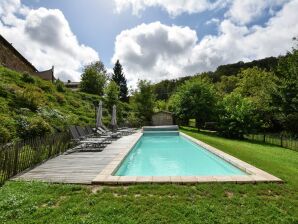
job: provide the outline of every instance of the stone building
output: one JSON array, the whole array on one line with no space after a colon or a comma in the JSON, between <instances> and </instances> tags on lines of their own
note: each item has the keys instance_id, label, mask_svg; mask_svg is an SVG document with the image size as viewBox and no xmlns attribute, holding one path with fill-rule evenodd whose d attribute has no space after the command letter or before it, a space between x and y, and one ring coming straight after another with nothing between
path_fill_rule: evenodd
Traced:
<instances>
[{"instance_id":1,"label":"stone building","mask_svg":"<svg viewBox=\"0 0 298 224\"><path fill-rule=\"evenodd\" d=\"M40 72L20 53L0 34L0 65L19 72L28 72L29 74L37 76L45 80L51 81L55 81L54 72L54 67L53 67L49 70Z\"/></svg>"}]
</instances>

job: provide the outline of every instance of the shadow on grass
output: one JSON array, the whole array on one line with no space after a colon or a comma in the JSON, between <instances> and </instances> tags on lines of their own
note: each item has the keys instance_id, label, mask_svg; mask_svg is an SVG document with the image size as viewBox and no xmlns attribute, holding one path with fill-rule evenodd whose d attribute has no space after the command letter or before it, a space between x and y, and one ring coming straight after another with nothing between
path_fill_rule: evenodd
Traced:
<instances>
[{"instance_id":1,"label":"shadow on grass","mask_svg":"<svg viewBox=\"0 0 298 224\"><path fill-rule=\"evenodd\" d=\"M182 126L179 127L180 130L190 132L194 134L202 134L206 136L219 138L219 139L235 141L244 142L252 144L255 144L265 146L270 146L282 149L287 149L292 151L296 151L286 148L282 147L278 145L264 142L255 140L251 140L243 138L244 139L236 139L224 137L219 135L218 132L215 131L203 130L202 129L198 130L198 128Z\"/></svg>"}]
</instances>

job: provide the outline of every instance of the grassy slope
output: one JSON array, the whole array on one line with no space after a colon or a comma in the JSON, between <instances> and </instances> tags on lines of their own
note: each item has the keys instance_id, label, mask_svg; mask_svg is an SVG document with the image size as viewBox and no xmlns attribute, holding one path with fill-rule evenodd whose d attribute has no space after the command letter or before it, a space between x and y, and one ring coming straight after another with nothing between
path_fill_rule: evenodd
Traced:
<instances>
[{"instance_id":1,"label":"grassy slope","mask_svg":"<svg viewBox=\"0 0 298 224\"><path fill-rule=\"evenodd\" d=\"M249 142L229 140L200 133L189 130L182 130L187 133L263 169L284 179L288 183L282 184L245 184L241 185L231 184L201 184L194 186L170 185L140 185L128 187L99 188L97 194L88 187L69 185L64 185L40 183L8 182L0 190L0 223L137 223L298 223L298 210L297 187L298 165L297 167L298 154L289 150L268 145L263 145Z\"/></svg>"},{"instance_id":2,"label":"grassy slope","mask_svg":"<svg viewBox=\"0 0 298 224\"><path fill-rule=\"evenodd\" d=\"M93 101L97 100L100 98L94 95L77 92L73 92L67 89L65 92L58 92L56 86L50 82L34 77L34 83L29 83L22 80L22 74L16 72L2 67L0 67L0 129L5 128L9 134L9 138L17 137L20 118L31 119L42 119L50 125L52 126L52 130L58 129L62 129L69 124L80 124L93 122L94 118L94 110ZM38 110L30 108L22 98L24 96L25 99L31 99L33 105L37 106Z\"/></svg>"}]
</instances>

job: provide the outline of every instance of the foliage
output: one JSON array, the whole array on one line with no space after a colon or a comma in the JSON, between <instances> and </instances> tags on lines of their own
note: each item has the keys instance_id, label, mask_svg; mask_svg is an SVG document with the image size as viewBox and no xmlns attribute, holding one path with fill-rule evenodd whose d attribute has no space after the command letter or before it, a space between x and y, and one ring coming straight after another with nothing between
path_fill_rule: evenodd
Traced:
<instances>
[{"instance_id":1,"label":"foliage","mask_svg":"<svg viewBox=\"0 0 298 224\"><path fill-rule=\"evenodd\" d=\"M105 89L105 101L110 112L112 109L113 105L118 105L119 95L120 90L118 85L117 84L117 83L112 80L109 83Z\"/></svg>"},{"instance_id":2,"label":"foliage","mask_svg":"<svg viewBox=\"0 0 298 224\"><path fill-rule=\"evenodd\" d=\"M104 62L98 61L94 62L89 64L90 65L85 66L84 70L92 69L96 71L96 72L104 75L107 76L107 72L105 67L103 63Z\"/></svg>"},{"instance_id":3,"label":"foliage","mask_svg":"<svg viewBox=\"0 0 298 224\"><path fill-rule=\"evenodd\" d=\"M277 72L278 80L277 84L278 88L277 92L274 95L274 103L280 119L280 123L281 123L285 130L290 131L288 132L298 133L297 123L298 113L298 49L293 49L292 52L289 52L286 57L280 59L279 62ZM293 125L294 122L297 125Z\"/></svg>"},{"instance_id":4,"label":"foliage","mask_svg":"<svg viewBox=\"0 0 298 224\"><path fill-rule=\"evenodd\" d=\"M173 96L170 100L170 109L174 114L178 118L184 121L187 121L192 118L195 118L197 123L197 127L202 127L205 122L214 120L216 113L217 98L214 86L208 79L202 78L199 77L185 82Z\"/></svg>"},{"instance_id":5,"label":"foliage","mask_svg":"<svg viewBox=\"0 0 298 224\"><path fill-rule=\"evenodd\" d=\"M28 108L33 111L36 111L39 106L43 103L43 95L41 89L37 88L39 87L32 86L28 86L21 90L17 91L15 95L15 102L17 107L24 107Z\"/></svg>"},{"instance_id":6,"label":"foliage","mask_svg":"<svg viewBox=\"0 0 298 224\"><path fill-rule=\"evenodd\" d=\"M55 81L55 85L58 92L62 92L62 93L66 91L65 88L65 86L63 82L58 79L58 80Z\"/></svg>"},{"instance_id":7,"label":"foliage","mask_svg":"<svg viewBox=\"0 0 298 224\"><path fill-rule=\"evenodd\" d=\"M27 118L27 117L20 116L17 120L18 132L19 137L27 139L28 138L32 138L38 136L43 136L45 135L53 132L52 127L45 121L40 117L36 116L36 117Z\"/></svg>"},{"instance_id":8,"label":"foliage","mask_svg":"<svg viewBox=\"0 0 298 224\"><path fill-rule=\"evenodd\" d=\"M33 77L31 77L33 76L28 73L26 72L22 74L22 76L21 80L27 83L35 83L35 81Z\"/></svg>"},{"instance_id":9,"label":"foliage","mask_svg":"<svg viewBox=\"0 0 298 224\"><path fill-rule=\"evenodd\" d=\"M166 111L168 110L168 106L166 101L162 100L157 100L155 101L154 112Z\"/></svg>"},{"instance_id":10,"label":"foliage","mask_svg":"<svg viewBox=\"0 0 298 224\"><path fill-rule=\"evenodd\" d=\"M10 141L11 135L10 137L10 133L9 131L6 127L0 126L0 142L4 143L8 142L9 139Z\"/></svg>"},{"instance_id":11,"label":"foliage","mask_svg":"<svg viewBox=\"0 0 298 224\"><path fill-rule=\"evenodd\" d=\"M247 98L244 98L241 94L237 93L232 93L225 96L221 103L222 109L219 120L219 130L221 134L227 137L236 138L243 138L244 134L252 133L256 130L259 123L259 116L256 112L256 109L251 99Z\"/></svg>"},{"instance_id":12,"label":"foliage","mask_svg":"<svg viewBox=\"0 0 298 224\"><path fill-rule=\"evenodd\" d=\"M96 62L85 67L81 79L80 87L81 91L92 94L97 94L101 96L103 95L105 86L107 81L107 76L104 69L99 64L99 62Z\"/></svg>"},{"instance_id":13,"label":"foliage","mask_svg":"<svg viewBox=\"0 0 298 224\"><path fill-rule=\"evenodd\" d=\"M221 78L220 82L216 83L216 86L218 90L221 94L228 94L234 91L238 84L240 80L240 77L238 76L221 76Z\"/></svg>"},{"instance_id":14,"label":"foliage","mask_svg":"<svg viewBox=\"0 0 298 224\"><path fill-rule=\"evenodd\" d=\"M262 70L271 71L275 71L278 63L278 58L274 57L269 57L267 58L262 59L258 60L255 60L251 62L247 62L245 63L241 61L237 63L232 64L222 65L217 68L215 72L211 73L210 74L214 82L215 82L219 81L222 76L230 76L234 75L235 76L241 72L241 70L244 70L250 68L257 67Z\"/></svg>"},{"instance_id":15,"label":"foliage","mask_svg":"<svg viewBox=\"0 0 298 224\"><path fill-rule=\"evenodd\" d=\"M276 81L277 83L277 78L272 72L268 72L261 70L256 67L250 68L242 71L239 75L240 79L234 92L240 93L243 97L248 98L252 101L256 110L255 113L259 115L259 117L261 124L259 131L263 132L265 130L271 129L274 122L274 111L272 105L272 93L276 92L277 86Z\"/></svg>"},{"instance_id":16,"label":"foliage","mask_svg":"<svg viewBox=\"0 0 298 224\"><path fill-rule=\"evenodd\" d=\"M32 76L34 83L23 82L23 74L1 67L0 68L0 78L1 82L0 87L0 126L2 137L0 140L0 145L4 139L3 137L5 134L5 141L10 141L21 136L17 134L28 131L28 130L17 122L25 120L28 123L37 122L37 120L44 126L45 122L49 125L51 131L64 131L69 125L84 124L94 124L94 107L93 102L95 101L99 102L100 96L86 93L72 91L65 88L64 91L58 91L57 87L57 83L53 83L39 79L38 77ZM30 132L29 136L23 133L22 137L35 137L34 134L40 134L41 131L29 131ZM46 132L50 129L45 125L47 127L43 131ZM6 134L8 130L9 135Z\"/></svg>"},{"instance_id":17,"label":"foliage","mask_svg":"<svg viewBox=\"0 0 298 224\"><path fill-rule=\"evenodd\" d=\"M145 124L149 124L151 120L153 113L155 98L155 96L153 92L153 89L150 82L145 80L139 80L138 85L138 89L134 92L134 96L132 100L134 109L138 116Z\"/></svg>"},{"instance_id":18,"label":"foliage","mask_svg":"<svg viewBox=\"0 0 298 224\"><path fill-rule=\"evenodd\" d=\"M112 79L119 87L120 92L119 93L119 98L121 101L128 102L128 92L127 81L124 75L122 66L119 61L120 60L117 60L113 69L113 72Z\"/></svg>"}]
</instances>

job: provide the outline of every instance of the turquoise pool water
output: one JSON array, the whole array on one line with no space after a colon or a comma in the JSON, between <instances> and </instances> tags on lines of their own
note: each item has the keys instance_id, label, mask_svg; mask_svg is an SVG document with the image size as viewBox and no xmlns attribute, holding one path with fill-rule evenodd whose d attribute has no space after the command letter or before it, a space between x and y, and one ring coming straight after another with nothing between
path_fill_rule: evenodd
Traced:
<instances>
[{"instance_id":1,"label":"turquoise pool water","mask_svg":"<svg viewBox=\"0 0 298 224\"><path fill-rule=\"evenodd\" d=\"M205 149L185 138L177 132L166 133L161 132L159 133L145 133L141 138L122 163L114 175L117 176L209 176L232 175L247 175L247 174L234 166Z\"/></svg>"}]
</instances>

